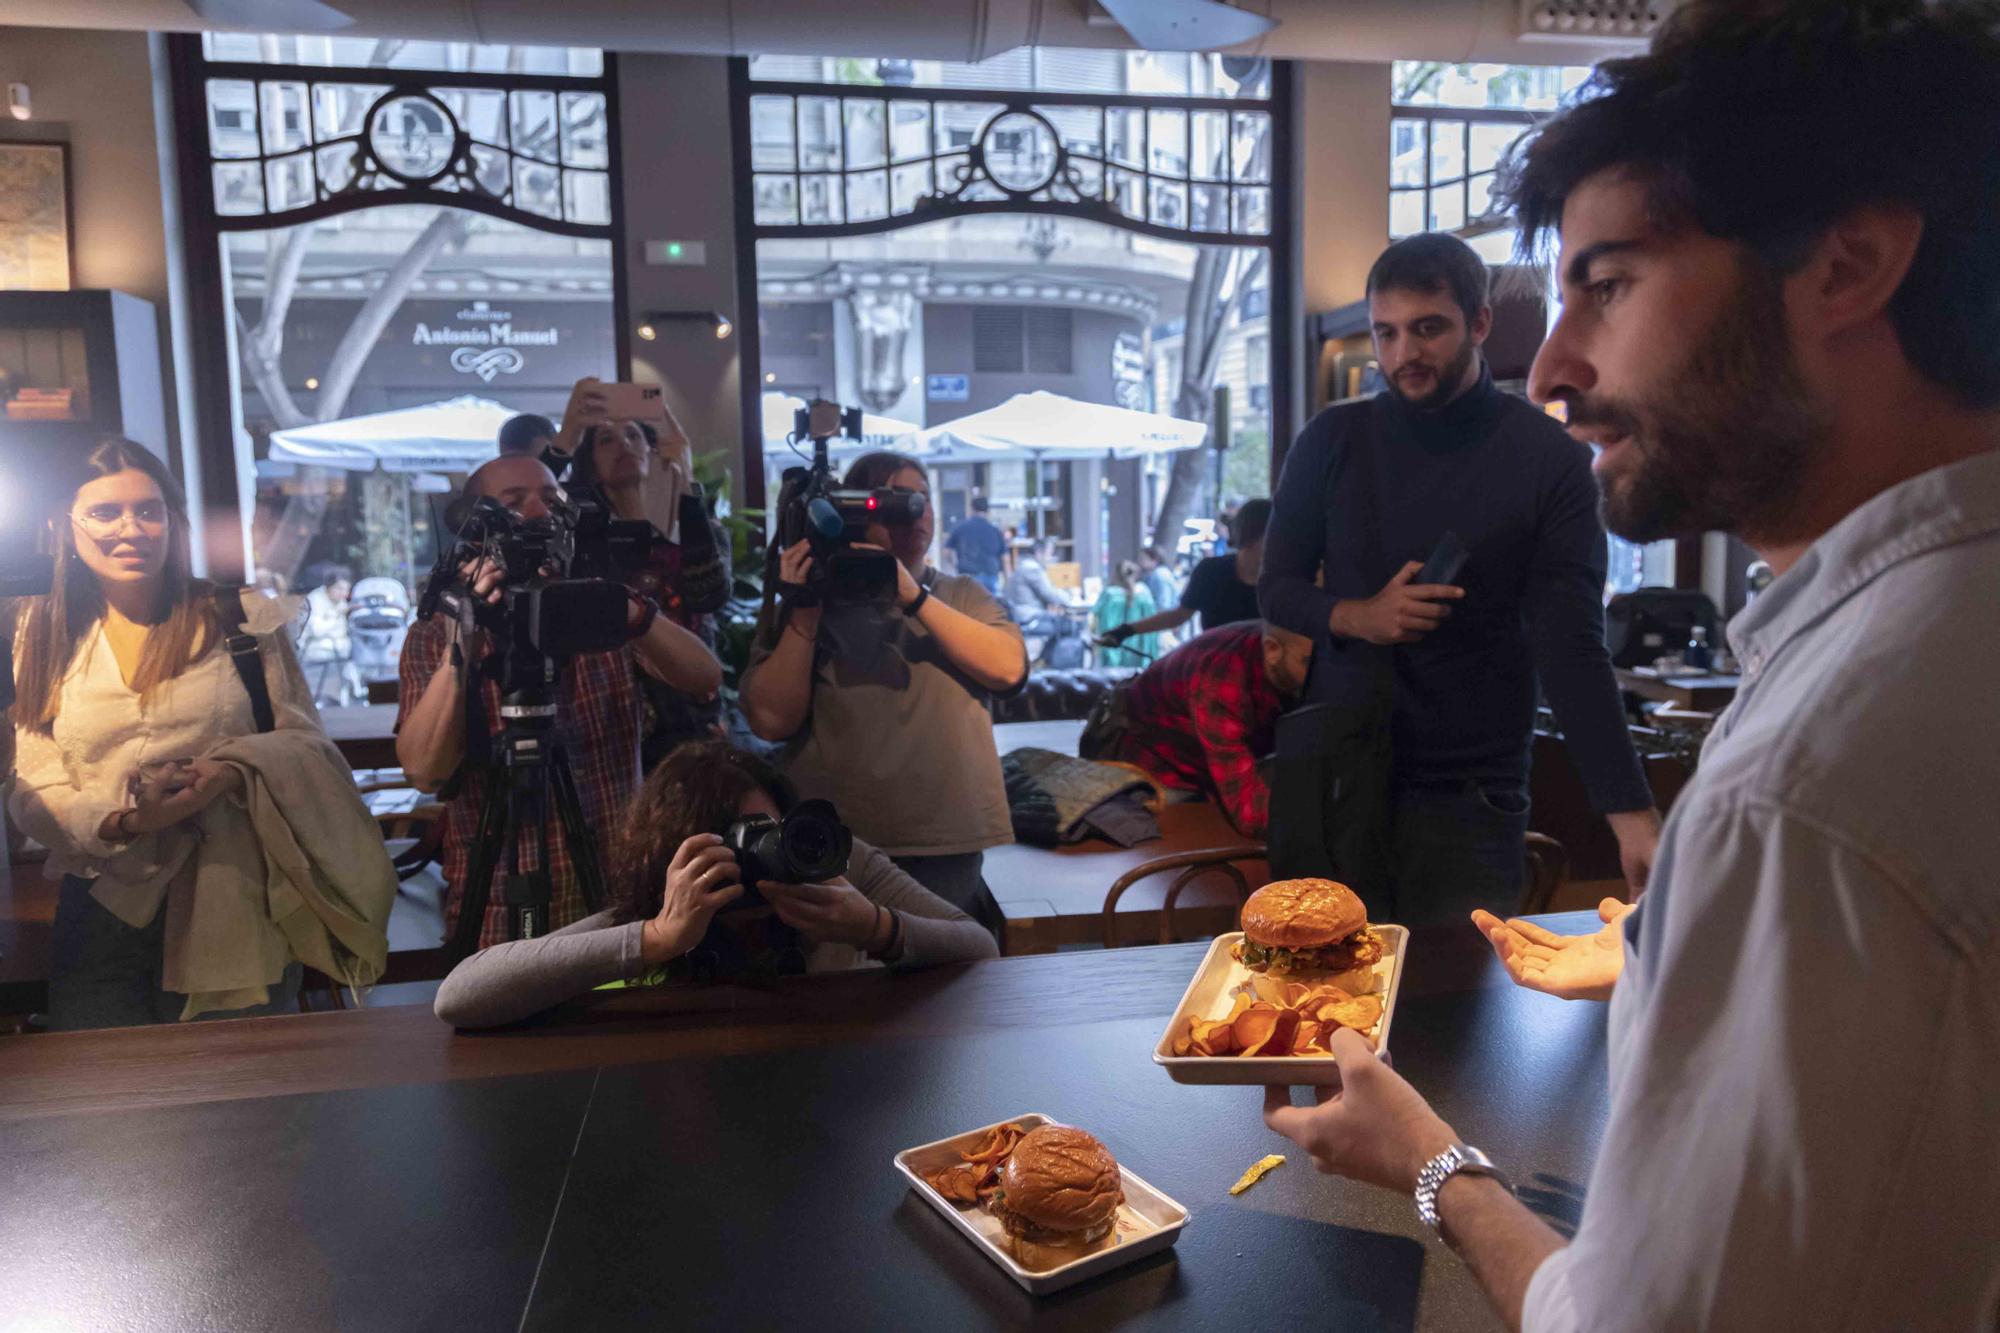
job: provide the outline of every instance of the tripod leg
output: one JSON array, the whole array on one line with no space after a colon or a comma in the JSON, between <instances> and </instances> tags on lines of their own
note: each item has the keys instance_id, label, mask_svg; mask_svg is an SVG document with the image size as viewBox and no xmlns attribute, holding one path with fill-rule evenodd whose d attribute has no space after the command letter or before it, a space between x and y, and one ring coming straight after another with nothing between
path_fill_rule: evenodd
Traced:
<instances>
[{"instance_id":1,"label":"tripod leg","mask_svg":"<svg viewBox=\"0 0 2000 1333\"><path fill-rule=\"evenodd\" d=\"M568 847L587 912L594 914L604 909L608 900L606 881L595 837L584 816L579 791L564 751L558 747L550 757L551 783L558 814L562 821Z\"/></svg>"},{"instance_id":2,"label":"tripod leg","mask_svg":"<svg viewBox=\"0 0 2000 1333\"><path fill-rule=\"evenodd\" d=\"M476 952L490 898L492 881L502 849L513 845L514 831L510 795L497 786L505 774L490 768L482 785L483 802L473 855L461 893L458 919L447 948L447 955L454 964Z\"/></svg>"}]
</instances>

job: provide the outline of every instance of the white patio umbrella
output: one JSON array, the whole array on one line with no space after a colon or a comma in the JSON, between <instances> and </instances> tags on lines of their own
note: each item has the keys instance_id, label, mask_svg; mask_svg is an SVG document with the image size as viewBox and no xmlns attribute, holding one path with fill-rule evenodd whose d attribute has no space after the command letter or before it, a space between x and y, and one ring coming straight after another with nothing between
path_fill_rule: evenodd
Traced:
<instances>
[{"instance_id":1,"label":"white patio umbrella","mask_svg":"<svg viewBox=\"0 0 2000 1333\"><path fill-rule=\"evenodd\" d=\"M1017 394L1000 405L917 432L912 451L925 458L957 456L979 461L1013 457L1059 460L1109 455L1124 459L1201 447L1208 437L1207 424L1080 400L1045 391Z\"/></svg>"},{"instance_id":2,"label":"white patio umbrella","mask_svg":"<svg viewBox=\"0 0 2000 1333\"><path fill-rule=\"evenodd\" d=\"M436 403L277 431L270 436L269 461L320 466L356 472L382 471L404 473L465 473L496 456L499 429L516 411L494 401L468 395Z\"/></svg>"}]
</instances>

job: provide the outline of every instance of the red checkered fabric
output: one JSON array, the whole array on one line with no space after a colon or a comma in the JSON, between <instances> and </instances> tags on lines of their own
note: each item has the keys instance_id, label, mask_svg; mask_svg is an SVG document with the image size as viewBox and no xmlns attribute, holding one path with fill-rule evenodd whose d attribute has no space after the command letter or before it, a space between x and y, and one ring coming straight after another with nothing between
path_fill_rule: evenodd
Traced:
<instances>
[{"instance_id":1,"label":"red checkered fabric","mask_svg":"<svg viewBox=\"0 0 2000 1333\"><path fill-rule=\"evenodd\" d=\"M1261 648L1261 621L1228 624L1200 635L1154 663L1128 685L1128 731L1111 757L1137 764L1170 786L1212 794L1240 833L1260 837L1268 828L1268 781L1256 770L1259 758L1271 753L1282 702L1266 677Z\"/></svg>"},{"instance_id":2,"label":"red checkered fabric","mask_svg":"<svg viewBox=\"0 0 2000 1333\"><path fill-rule=\"evenodd\" d=\"M636 662L629 647L612 652L579 656L570 663L559 698L556 732L576 780L585 822L597 834L600 865L608 865L608 839L639 782L640 699L634 677ZM447 887L445 909L446 937L455 929L484 799L482 775L471 771L448 806L440 862ZM444 659L449 632L442 617L432 617L411 627L401 657L398 730ZM548 831L552 930L571 923L588 914L563 828L551 804ZM502 897L507 858L502 850L478 943L483 948L507 939L507 919ZM481 682L481 704L489 736L498 730L500 694L496 681ZM537 865L534 833L525 830L518 836L523 871Z\"/></svg>"}]
</instances>

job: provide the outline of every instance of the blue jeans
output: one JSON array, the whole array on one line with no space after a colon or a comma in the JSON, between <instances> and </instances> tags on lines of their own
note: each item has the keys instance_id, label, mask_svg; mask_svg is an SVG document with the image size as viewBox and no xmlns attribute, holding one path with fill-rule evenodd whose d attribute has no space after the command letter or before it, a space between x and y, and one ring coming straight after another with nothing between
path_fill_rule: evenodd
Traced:
<instances>
[{"instance_id":1,"label":"blue jeans","mask_svg":"<svg viewBox=\"0 0 2000 1333\"><path fill-rule=\"evenodd\" d=\"M996 598L1000 596L1001 584L998 572L987 574L973 574L968 576Z\"/></svg>"},{"instance_id":2,"label":"blue jeans","mask_svg":"<svg viewBox=\"0 0 2000 1333\"><path fill-rule=\"evenodd\" d=\"M893 863L930 892L980 923L1000 941L1005 919L983 878L983 852L966 853L934 856L914 855L892 857Z\"/></svg>"},{"instance_id":3,"label":"blue jeans","mask_svg":"<svg viewBox=\"0 0 2000 1333\"><path fill-rule=\"evenodd\" d=\"M179 1021L187 996L161 988L166 911L163 907L146 927L131 928L91 896L92 880L67 875L61 883L52 934L52 970L49 986L49 1028L56 1031L139 1026ZM297 997L303 969L295 960L288 965L266 1003L244 1009L203 1013L200 1020L248 1017L297 1011Z\"/></svg>"},{"instance_id":4,"label":"blue jeans","mask_svg":"<svg viewBox=\"0 0 2000 1333\"><path fill-rule=\"evenodd\" d=\"M1397 786L1390 792L1394 880L1390 913L1380 918L1402 925L1463 924L1473 908L1484 908L1504 917L1516 911L1525 880L1525 838L1529 823L1529 800L1523 783L1469 781L1459 784Z\"/></svg>"}]
</instances>

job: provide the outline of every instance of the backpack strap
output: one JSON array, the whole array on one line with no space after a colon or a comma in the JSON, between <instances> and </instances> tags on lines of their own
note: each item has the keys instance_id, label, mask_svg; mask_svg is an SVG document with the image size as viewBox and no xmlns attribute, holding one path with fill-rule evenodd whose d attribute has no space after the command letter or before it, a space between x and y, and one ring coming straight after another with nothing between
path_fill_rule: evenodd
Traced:
<instances>
[{"instance_id":1,"label":"backpack strap","mask_svg":"<svg viewBox=\"0 0 2000 1333\"><path fill-rule=\"evenodd\" d=\"M224 633L223 644L249 697L257 732L266 733L274 729L274 714L261 659L258 639L248 631L239 589L217 585L213 593L218 622Z\"/></svg>"}]
</instances>

